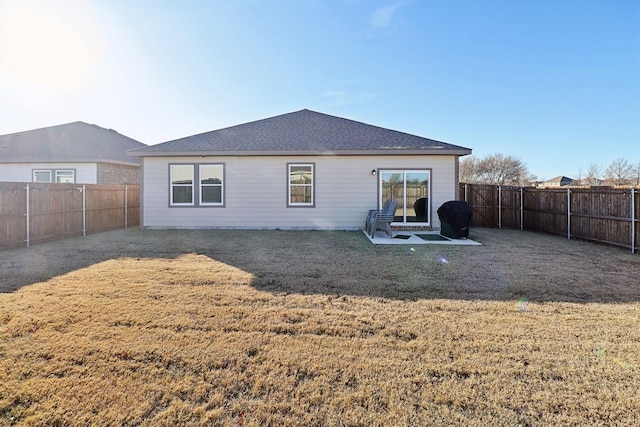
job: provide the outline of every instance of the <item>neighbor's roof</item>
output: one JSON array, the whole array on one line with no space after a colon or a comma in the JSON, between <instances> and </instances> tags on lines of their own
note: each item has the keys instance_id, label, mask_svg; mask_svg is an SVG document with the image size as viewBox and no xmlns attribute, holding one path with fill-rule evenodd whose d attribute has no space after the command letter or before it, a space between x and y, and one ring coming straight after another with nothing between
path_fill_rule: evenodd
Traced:
<instances>
[{"instance_id":1,"label":"neighbor's roof","mask_svg":"<svg viewBox=\"0 0 640 427\"><path fill-rule=\"evenodd\" d=\"M551 179L544 181L545 184L566 184L570 183L574 181L573 179L565 176L558 176Z\"/></svg>"},{"instance_id":2,"label":"neighbor's roof","mask_svg":"<svg viewBox=\"0 0 640 427\"><path fill-rule=\"evenodd\" d=\"M313 111L303 110L187 137L163 143L129 151L130 156L241 155L342 154L455 154L461 155L472 154L470 149L434 140Z\"/></svg>"},{"instance_id":3,"label":"neighbor's roof","mask_svg":"<svg viewBox=\"0 0 640 427\"><path fill-rule=\"evenodd\" d=\"M143 147L147 145L109 129L105 129L96 125L79 121L66 124L4 135L0 135L0 163L66 162L98 162L121 163L139 163L139 159L133 159L127 155L127 150Z\"/></svg>"}]
</instances>

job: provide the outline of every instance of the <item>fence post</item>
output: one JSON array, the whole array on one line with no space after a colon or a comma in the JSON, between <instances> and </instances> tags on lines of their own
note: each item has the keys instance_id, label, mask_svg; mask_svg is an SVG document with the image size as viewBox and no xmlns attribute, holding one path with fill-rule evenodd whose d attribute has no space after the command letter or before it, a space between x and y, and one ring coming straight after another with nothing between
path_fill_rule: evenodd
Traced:
<instances>
[{"instance_id":1,"label":"fence post","mask_svg":"<svg viewBox=\"0 0 640 427\"><path fill-rule=\"evenodd\" d=\"M520 188L520 226L521 232L523 229L523 209L524 205L523 198L524 191L522 185Z\"/></svg>"},{"instance_id":2,"label":"fence post","mask_svg":"<svg viewBox=\"0 0 640 427\"><path fill-rule=\"evenodd\" d=\"M468 203L468 185L466 182L464 185L464 201Z\"/></svg>"},{"instance_id":3,"label":"fence post","mask_svg":"<svg viewBox=\"0 0 640 427\"><path fill-rule=\"evenodd\" d=\"M82 213L83 233L83 237L86 237L86 185L83 185L81 189L82 195Z\"/></svg>"},{"instance_id":4,"label":"fence post","mask_svg":"<svg viewBox=\"0 0 640 427\"><path fill-rule=\"evenodd\" d=\"M570 193L570 188L567 188L567 238L570 239L571 237L571 214Z\"/></svg>"},{"instance_id":5,"label":"fence post","mask_svg":"<svg viewBox=\"0 0 640 427\"><path fill-rule=\"evenodd\" d=\"M30 247L30 186L28 182L25 187L26 191L26 247Z\"/></svg>"},{"instance_id":6,"label":"fence post","mask_svg":"<svg viewBox=\"0 0 640 427\"><path fill-rule=\"evenodd\" d=\"M126 184L124 184L125 193L124 208L124 228L128 228L127 224L129 223L127 222L128 216L128 185Z\"/></svg>"},{"instance_id":7,"label":"fence post","mask_svg":"<svg viewBox=\"0 0 640 427\"><path fill-rule=\"evenodd\" d=\"M631 252L635 254L635 189L631 187Z\"/></svg>"},{"instance_id":8,"label":"fence post","mask_svg":"<svg viewBox=\"0 0 640 427\"><path fill-rule=\"evenodd\" d=\"M501 202L502 190L500 185L498 185L498 228L501 229L501 224L502 226L501 219L501 214L502 206Z\"/></svg>"}]
</instances>

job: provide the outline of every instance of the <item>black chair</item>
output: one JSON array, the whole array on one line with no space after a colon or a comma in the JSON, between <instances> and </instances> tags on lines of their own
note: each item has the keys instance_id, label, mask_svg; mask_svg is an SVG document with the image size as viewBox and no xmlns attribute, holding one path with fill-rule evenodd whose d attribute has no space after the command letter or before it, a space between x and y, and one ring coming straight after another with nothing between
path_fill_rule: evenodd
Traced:
<instances>
[{"instance_id":1,"label":"black chair","mask_svg":"<svg viewBox=\"0 0 640 427\"><path fill-rule=\"evenodd\" d=\"M413 206L415 213L417 222L426 222L428 219L427 211L428 207L428 197L424 197L416 200Z\"/></svg>"}]
</instances>

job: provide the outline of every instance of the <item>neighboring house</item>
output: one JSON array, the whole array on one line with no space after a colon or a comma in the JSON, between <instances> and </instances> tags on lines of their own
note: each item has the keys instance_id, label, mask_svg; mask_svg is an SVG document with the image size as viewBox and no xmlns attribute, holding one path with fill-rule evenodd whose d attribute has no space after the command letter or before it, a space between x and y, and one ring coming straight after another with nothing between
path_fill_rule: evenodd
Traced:
<instances>
[{"instance_id":1,"label":"neighboring house","mask_svg":"<svg viewBox=\"0 0 640 427\"><path fill-rule=\"evenodd\" d=\"M394 227L422 229L439 228L436 210L442 203L458 198L458 158L471 153L471 149L308 110L290 113L129 151L129 155L142 157L142 210L141 227L146 228L257 228L308 229L358 229L363 227L369 209L376 209L391 196L399 202Z\"/></svg>"},{"instance_id":2,"label":"neighboring house","mask_svg":"<svg viewBox=\"0 0 640 427\"><path fill-rule=\"evenodd\" d=\"M574 185L574 180L571 178L564 176L560 176L544 181L537 186L542 187L557 187L570 185Z\"/></svg>"},{"instance_id":3,"label":"neighboring house","mask_svg":"<svg viewBox=\"0 0 640 427\"><path fill-rule=\"evenodd\" d=\"M140 184L140 159L128 157L127 150L147 146L142 143L120 134L113 130L82 122L75 122L56 126L4 135L0 135L0 181L27 182L49 182L91 184Z\"/></svg>"}]
</instances>

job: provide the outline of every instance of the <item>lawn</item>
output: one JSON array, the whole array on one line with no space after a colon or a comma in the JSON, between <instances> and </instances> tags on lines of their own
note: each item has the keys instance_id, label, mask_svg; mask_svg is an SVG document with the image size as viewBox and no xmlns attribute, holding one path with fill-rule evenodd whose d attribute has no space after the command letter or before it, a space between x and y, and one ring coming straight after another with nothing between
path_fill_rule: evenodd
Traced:
<instances>
[{"instance_id":1,"label":"lawn","mask_svg":"<svg viewBox=\"0 0 640 427\"><path fill-rule=\"evenodd\" d=\"M361 232L236 231L144 231L130 228L0 253L0 425L241 425L245 426L328 425L631 425L640 423L640 407L637 399L640 380L640 256L621 250L547 235L509 230L472 229L471 237L484 246L373 246Z\"/></svg>"}]
</instances>

